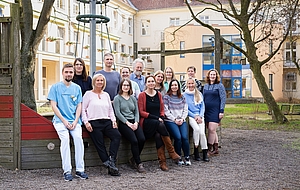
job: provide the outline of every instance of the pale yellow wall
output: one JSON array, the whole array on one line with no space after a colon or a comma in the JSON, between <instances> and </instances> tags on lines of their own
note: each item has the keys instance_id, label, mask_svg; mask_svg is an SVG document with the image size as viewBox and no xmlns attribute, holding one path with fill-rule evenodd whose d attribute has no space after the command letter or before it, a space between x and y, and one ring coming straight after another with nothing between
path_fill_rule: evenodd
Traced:
<instances>
[{"instance_id":1,"label":"pale yellow wall","mask_svg":"<svg viewBox=\"0 0 300 190\"><path fill-rule=\"evenodd\" d=\"M175 28L171 27L166 29L166 49L179 49L179 41L185 41L185 49L190 49L202 47L202 35L212 35L213 33L209 30L203 27L190 25L184 27L180 29L175 38L170 35ZM279 99L283 96L282 89L283 62L282 60L282 51L281 51L273 57L271 61L267 62L270 63L262 67L262 72L265 77L267 84L269 83L269 74L273 73L273 89L272 93L275 99ZM184 58L180 58L179 55L166 57L166 66L170 66L177 72L186 72L186 68L191 65L195 66L197 70L197 78L202 79L202 54L186 54ZM215 26L220 29L221 35L235 35L239 33L234 27L230 26ZM251 85L252 97L262 97L252 73L252 80ZM269 51L269 45L261 45L258 50L263 56ZM275 48L278 42L274 42L274 46Z\"/></svg>"}]
</instances>

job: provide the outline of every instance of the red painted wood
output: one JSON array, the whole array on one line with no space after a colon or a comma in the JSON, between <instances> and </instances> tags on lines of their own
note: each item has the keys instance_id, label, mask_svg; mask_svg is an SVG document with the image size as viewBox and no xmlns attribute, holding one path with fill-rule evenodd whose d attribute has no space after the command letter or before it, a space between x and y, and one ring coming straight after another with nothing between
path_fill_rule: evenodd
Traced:
<instances>
[{"instance_id":1,"label":"red painted wood","mask_svg":"<svg viewBox=\"0 0 300 190\"><path fill-rule=\"evenodd\" d=\"M4 111L0 110L0 118L13 118L13 111Z\"/></svg>"},{"instance_id":2,"label":"red painted wood","mask_svg":"<svg viewBox=\"0 0 300 190\"><path fill-rule=\"evenodd\" d=\"M10 96L0 95L0 103L12 103L13 101L13 96Z\"/></svg>"},{"instance_id":3,"label":"red painted wood","mask_svg":"<svg viewBox=\"0 0 300 190\"><path fill-rule=\"evenodd\" d=\"M58 137L57 133L51 121L40 115L23 104L21 104L21 139L24 140L40 140L53 139L57 139ZM89 134L87 132L85 128L83 128L83 135L82 133L83 138L89 138Z\"/></svg>"}]
</instances>

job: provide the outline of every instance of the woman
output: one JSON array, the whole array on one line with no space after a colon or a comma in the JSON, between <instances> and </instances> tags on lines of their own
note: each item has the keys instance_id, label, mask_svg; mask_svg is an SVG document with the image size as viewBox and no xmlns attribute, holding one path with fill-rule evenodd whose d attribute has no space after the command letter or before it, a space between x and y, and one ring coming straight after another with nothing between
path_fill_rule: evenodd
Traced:
<instances>
[{"instance_id":1,"label":"woman","mask_svg":"<svg viewBox=\"0 0 300 190\"><path fill-rule=\"evenodd\" d=\"M119 121L119 126L118 128L123 137L124 137L130 142L131 146L131 151L133 156L130 160L130 163L137 168L138 173L146 173L140 158L140 155L143 149L145 141L145 137L142 129L138 126L139 118L139 113L136 99L132 96L132 88L131 81L127 78L121 80L120 85L119 93L114 99L113 103L115 114Z\"/></svg>"},{"instance_id":2,"label":"woman","mask_svg":"<svg viewBox=\"0 0 300 190\"><path fill-rule=\"evenodd\" d=\"M86 91L91 90L93 89L92 85L92 81L91 77L87 75L86 67L85 64L84 60L80 58L76 58L73 64L74 66L75 73L73 78L73 82L77 84L81 87L82 95L82 96L84 95Z\"/></svg>"},{"instance_id":3,"label":"woman","mask_svg":"<svg viewBox=\"0 0 300 190\"><path fill-rule=\"evenodd\" d=\"M164 87L167 92L168 90L170 81L173 79L175 79L175 74L172 68L170 67L166 67L164 71L165 76Z\"/></svg>"},{"instance_id":4,"label":"woman","mask_svg":"<svg viewBox=\"0 0 300 190\"><path fill-rule=\"evenodd\" d=\"M205 111L204 103L202 95L196 88L196 83L194 79L190 78L186 81L187 85L187 89L185 91L184 95L186 99L188 106L189 125L193 128L194 151L194 158L196 161L200 161L199 150L198 152L199 140L202 149L203 157L203 161L207 162L209 161L207 153L208 152L207 141L205 133L204 113Z\"/></svg>"},{"instance_id":5,"label":"woman","mask_svg":"<svg viewBox=\"0 0 300 190\"><path fill-rule=\"evenodd\" d=\"M137 101L140 91L140 89L138 85L135 81L130 80L131 82L132 89L131 87L132 93L132 97L133 95L136 99ZM128 67L123 67L120 71L121 78L123 79L127 78L125 79L129 79L130 75L130 68Z\"/></svg>"},{"instance_id":6,"label":"woman","mask_svg":"<svg viewBox=\"0 0 300 190\"><path fill-rule=\"evenodd\" d=\"M216 69L212 69L210 70L209 70L206 76L206 83L204 86L203 93L206 110L204 115L205 117L206 125L208 129L208 153L210 156L213 155L217 155L219 154L218 147L218 137L216 131L219 124L221 120L224 116L224 111L226 99L226 94L225 89L222 83L220 83L220 76Z\"/></svg>"},{"instance_id":7,"label":"woman","mask_svg":"<svg viewBox=\"0 0 300 190\"><path fill-rule=\"evenodd\" d=\"M140 93L138 101L138 104L140 116L140 125L143 129L146 139L150 138L155 136L156 147L160 165L160 168L164 171L168 170L166 163L165 150L165 146L171 158L177 163L178 163L180 156L175 152L173 147L167 130L165 125L163 121L164 117L164 106L162 96L159 92L155 90L155 80L154 76L147 76L145 79L146 87L145 91Z\"/></svg>"},{"instance_id":8,"label":"woman","mask_svg":"<svg viewBox=\"0 0 300 190\"><path fill-rule=\"evenodd\" d=\"M180 88L179 81L175 79L173 79L170 83L168 92L167 93L164 97L164 104L165 116L166 116L165 120L165 124L168 130L171 134L174 139L174 147L176 152L180 157L181 155L181 150L182 148L184 155L185 161L184 163L182 159L179 160L178 165L191 165L191 162L189 156L189 149L190 149L188 137L188 128L185 119L187 117L188 113L188 107L184 96L182 96Z\"/></svg>"},{"instance_id":9,"label":"woman","mask_svg":"<svg viewBox=\"0 0 300 190\"><path fill-rule=\"evenodd\" d=\"M82 108L82 119L91 138L95 146L99 156L103 163L108 169L108 173L113 176L120 176L119 171L115 164L121 136L117 128L116 118L115 117L109 94L103 91L106 85L106 81L105 77L101 74L95 74L92 80L93 90L87 91L83 97ZM109 156L106 150L104 139L104 136L108 137L111 141L109 151Z\"/></svg>"},{"instance_id":10,"label":"woman","mask_svg":"<svg viewBox=\"0 0 300 190\"><path fill-rule=\"evenodd\" d=\"M164 76L164 72L161 70L159 70L155 72L154 75L156 83L155 86L155 90L159 91L162 95L163 97L166 93L166 90L165 90L163 82L165 77Z\"/></svg>"}]
</instances>

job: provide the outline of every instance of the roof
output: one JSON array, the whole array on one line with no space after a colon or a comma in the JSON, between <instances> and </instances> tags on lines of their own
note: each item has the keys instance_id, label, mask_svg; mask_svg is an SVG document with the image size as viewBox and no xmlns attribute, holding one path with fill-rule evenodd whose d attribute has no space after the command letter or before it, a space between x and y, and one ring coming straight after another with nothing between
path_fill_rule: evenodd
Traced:
<instances>
[{"instance_id":1,"label":"roof","mask_svg":"<svg viewBox=\"0 0 300 190\"><path fill-rule=\"evenodd\" d=\"M127 0L129 1L139 10L145 10L158 9L171 8L178 7L182 7L186 6L185 1L186 0ZM202 3L195 1L191 1L190 5L198 5L202 4Z\"/></svg>"}]
</instances>

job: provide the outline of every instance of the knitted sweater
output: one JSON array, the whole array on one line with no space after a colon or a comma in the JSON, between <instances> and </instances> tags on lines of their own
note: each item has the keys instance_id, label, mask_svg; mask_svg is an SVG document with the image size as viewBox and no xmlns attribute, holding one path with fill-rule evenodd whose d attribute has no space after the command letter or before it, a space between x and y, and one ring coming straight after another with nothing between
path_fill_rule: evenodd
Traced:
<instances>
[{"instance_id":1,"label":"knitted sweater","mask_svg":"<svg viewBox=\"0 0 300 190\"><path fill-rule=\"evenodd\" d=\"M115 111L116 116L122 123L126 123L128 119L129 120L135 120L135 122L139 122L139 112L137 103L136 99L132 96L127 100L122 97L121 95L116 95L113 102L113 106Z\"/></svg>"},{"instance_id":2,"label":"knitted sweater","mask_svg":"<svg viewBox=\"0 0 300 190\"><path fill-rule=\"evenodd\" d=\"M166 94L163 99L164 99L164 106L165 114L166 118L164 119L167 121L174 122L177 117L181 118L185 120L188 114L188 105L187 105L185 97L183 95L180 99L178 96L174 95L172 95L170 96Z\"/></svg>"}]
</instances>

